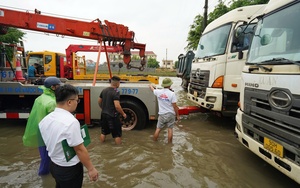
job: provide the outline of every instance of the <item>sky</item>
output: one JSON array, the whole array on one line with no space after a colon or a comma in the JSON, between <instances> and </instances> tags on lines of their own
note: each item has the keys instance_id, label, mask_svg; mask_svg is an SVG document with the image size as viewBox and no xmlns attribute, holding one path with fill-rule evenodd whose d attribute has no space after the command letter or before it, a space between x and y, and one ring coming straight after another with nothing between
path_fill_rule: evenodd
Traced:
<instances>
[{"instance_id":1,"label":"sky","mask_svg":"<svg viewBox=\"0 0 300 188\"><path fill-rule=\"evenodd\" d=\"M146 44L146 51L152 51L157 55L157 59L162 65L162 60L172 60L175 62L180 54L186 54L185 48L187 45L187 38L190 27L193 23L195 16L199 14L203 15L204 9L204 0L113 0L88 0L84 1L80 0L0 0L0 7L8 9L16 9L23 12L28 11L32 12L35 9L40 10L42 14L51 14L57 17L67 17L73 19L81 18L87 21L91 21L98 18L102 21L106 20L127 26L129 30L135 32L135 42ZM71 44L82 44L97 45L97 41L66 37L62 38L52 34L47 35L44 33L25 30L21 30L27 33L24 39L25 51L41 51L45 50L65 53L65 49ZM218 3L218 0L209 0L208 7L208 12L211 12ZM87 59L97 60L97 53L84 53ZM105 61L105 55L101 53L101 61Z\"/></svg>"}]
</instances>

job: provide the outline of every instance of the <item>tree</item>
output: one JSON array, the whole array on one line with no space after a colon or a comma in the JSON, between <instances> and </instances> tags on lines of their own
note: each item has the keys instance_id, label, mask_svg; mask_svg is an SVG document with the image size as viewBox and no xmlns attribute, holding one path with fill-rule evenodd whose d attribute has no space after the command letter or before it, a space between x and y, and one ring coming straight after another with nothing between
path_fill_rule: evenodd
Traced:
<instances>
[{"instance_id":1,"label":"tree","mask_svg":"<svg viewBox=\"0 0 300 188\"><path fill-rule=\"evenodd\" d=\"M215 8L213 12L209 13L208 24L215 20L216 19L230 11L230 8L225 5L222 1L219 1L219 3Z\"/></svg>"},{"instance_id":2,"label":"tree","mask_svg":"<svg viewBox=\"0 0 300 188\"><path fill-rule=\"evenodd\" d=\"M159 63L156 59L152 58L149 58L147 64L148 67L151 68L159 68L160 66L159 67Z\"/></svg>"},{"instance_id":3,"label":"tree","mask_svg":"<svg viewBox=\"0 0 300 188\"><path fill-rule=\"evenodd\" d=\"M208 18L208 24L233 9L244 6L260 4L264 4L268 3L269 0L233 0L230 6L228 8L224 3L224 1L220 0L219 1L219 3L211 13L209 13ZM200 14L195 16L193 23L190 27L190 32L189 30L187 40L188 44L185 48L186 51L191 50L196 50L203 31L204 31L203 23L204 23L203 17Z\"/></svg>"},{"instance_id":4,"label":"tree","mask_svg":"<svg viewBox=\"0 0 300 188\"><path fill-rule=\"evenodd\" d=\"M187 42L188 42L187 46L184 48L188 51L189 50L196 50L199 42L199 40L203 31L204 31L203 24L203 16L199 15L197 15L194 19L194 21L192 25L190 26L190 30L188 34Z\"/></svg>"},{"instance_id":5,"label":"tree","mask_svg":"<svg viewBox=\"0 0 300 188\"><path fill-rule=\"evenodd\" d=\"M25 33L15 28L13 28L9 27L6 34L2 35L0 35L0 42L12 44L18 44L21 40L25 34ZM13 58L14 53L12 48L10 47L5 47L5 49L9 59L12 60Z\"/></svg>"},{"instance_id":6,"label":"tree","mask_svg":"<svg viewBox=\"0 0 300 188\"><path fill-rule=\"evenodd\" d=\"M260 4L264 4L268 3L269 0L233 0L233 1L230 7L230 10L232 10L236 8L246 6Z\"/></svg>"},{"instance_id":7,"label":"tree","mask_svg":"<svg viewBox=\"0 0 300 188\"><path fill-rule=\"evenodd\" d=\"M179 61L177 61L179 60L175 61L174 68L177 69L178 67Z\"/></svg>"}]
</instances>

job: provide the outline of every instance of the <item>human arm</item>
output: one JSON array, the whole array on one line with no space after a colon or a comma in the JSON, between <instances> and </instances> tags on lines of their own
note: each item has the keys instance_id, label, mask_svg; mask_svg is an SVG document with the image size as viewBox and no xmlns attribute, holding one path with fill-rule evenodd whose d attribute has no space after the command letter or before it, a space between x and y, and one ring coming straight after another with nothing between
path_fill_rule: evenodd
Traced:
<instances>
[{"instance_id":1,"label":"human arm","mask_svg":"<svg viewBox=\"0 0 300 188\"><path fill-rule=\"evenodd\" d=\"M37 67L34 69L34 73L35 77L39 77L43 75L40 73L40 69L41 68Z\"/></svg>"},{"instance_id":2,"label":"human arm","mask_svg":"<svg viewBox=\"0 0 300 188\"><path fill-rule=\"evenodd\" d=\"M120 104L120 101L118 100L114 100L114 105L116 109L123 117L124 118L126 119L127 117L126 113L124 112Z\"/></svg>"},{"instance_id":3,"label":"human arm","mask_svg":"<svg viewBox=\"0 0 300 188\"><path fill-rule=\"evenodd\" d=\"M87 168L88 172L89 178L91 181L96 181L98 178L98 172L95 168L91 162L88 152L85 146L84 146L82 142L81 144L77 145L78 146L73 147L76 153L76 154L83 165Z\"/></svg>"},{"instance_id":4,"label":"human arm","mask_svg":"<svg viewBox=\"0 0 300 188\"><path fill-rule=\"evenodd\" d=\"M176 103L172 103L172 105L174 109L176 116L177 120L180 120L179 109L179 108Z\"/></svg>"},{"instance_id":5,"label":"human arm","mask_svg":"<svg viewBox=\"0 0 300 188\"><path fill-rule=\"evenodd\" d=\"M98 104L101 109L102 109L101 106L102 102L102 98L99 97L98 100Z\"/></svg>"},{"instance_id":6,"label":"human arm","mask_svg":"<svg viewBox=\"0 0 300 188\"><path fill-rule=\"evenodd\" d=\"M149 84L149 87L153 93L154 90L154 86L153 88L152 84Z\"/></svg>"}]
</instances>

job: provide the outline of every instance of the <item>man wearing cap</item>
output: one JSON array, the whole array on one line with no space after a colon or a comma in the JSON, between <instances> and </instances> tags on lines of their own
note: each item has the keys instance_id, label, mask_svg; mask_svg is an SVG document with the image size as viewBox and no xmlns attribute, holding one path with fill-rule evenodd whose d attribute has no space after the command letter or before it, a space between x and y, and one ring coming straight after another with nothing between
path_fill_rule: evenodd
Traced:
<instances>
[{"instance_id":1,"label":"man wearing cap","mask_svg":"<svg viewBox=\"0 0 300 188\"><path fill-rule=\"evenodd\" d=\"M149 85L150 89L152 90L154 94L157 98L159 107L159 111L158 113L159 115L157 125L153 138L154 141L157 141L160 132L162 128L166 125L168 128L168 143L172 143L173 131L173 127L175 123L176 116L178 121L180 118L178 111L177 100L175 93L171 90L171 86L173 83L171 79L169 78L165 78L162 83L161 85L164 89L156 89L151 85Z\"/></svg>"},{"instance_id":2,"label":"man wearing cap","mask_svg":"<svg viewBox=\"0 0 300 188\"><path fill-rule=\"evenodd\" d=\"M30 147L39 147L40 157L41 157L41 161L38 173L38 175L47 175L49 172L50 159L44 143L39 130L38 125L41 120L48 114L54 110L56 106L55 91L62 83L58 78L54 77L47 77L44 82L44 86L38 87L43 90L43 94L36 98L28 118L23 139L23 145Z\"/></svg>"}]
</instances>

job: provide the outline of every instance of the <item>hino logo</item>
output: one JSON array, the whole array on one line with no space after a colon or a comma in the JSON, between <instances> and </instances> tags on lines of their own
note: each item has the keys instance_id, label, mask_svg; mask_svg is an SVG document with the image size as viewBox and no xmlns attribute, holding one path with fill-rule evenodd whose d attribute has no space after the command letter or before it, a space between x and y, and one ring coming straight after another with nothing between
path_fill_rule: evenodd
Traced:
<instances>
[{"instance_id":1,"label":"hino logo","mask_svg":"<svg viewBox=\"0 0 300 188\"><path fill-rule=\"evenodd\" d=\"M292 96L288 92L280 90L273 90L269 95L269 101L270 105L274 107L275 108L280 109L284 109L289 108L292 103Z\"/></svg>"},{"instance_id":2,"label":"hino logo","mask_svg":"<svg viewBox=\"0 0 300 188\"><path fill-rule=\"evenodd\" d=\"M245 86L257 88L259 87L259 84L257 83L247 83L246 81Z\"/></svg>"}]
</instances>

